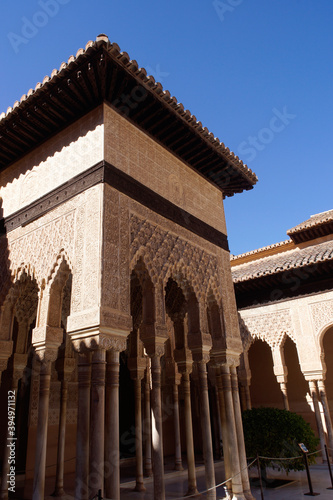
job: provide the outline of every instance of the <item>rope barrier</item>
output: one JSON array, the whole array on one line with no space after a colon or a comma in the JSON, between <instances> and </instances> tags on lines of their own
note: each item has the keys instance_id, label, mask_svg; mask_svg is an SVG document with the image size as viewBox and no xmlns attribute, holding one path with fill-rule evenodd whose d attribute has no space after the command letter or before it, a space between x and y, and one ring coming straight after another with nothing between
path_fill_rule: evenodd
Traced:
<instances>
[{"instance_id":1,"label":"rope barrier","mask_svg":"<svg viewBox=\"0 0 333 500\"><path fill-rule=\"evenodd\" d=\"M216 485L201 492L198 494L203 494L218 488L226 484L230 481L231 481L245 470L251 467L257 460L257 458L255 458L252 462L242 469L236 474L228 479ZM181 500L197 496L198 492L194 494L175 498L174 500Z\"/></svg>"}]
</instances>

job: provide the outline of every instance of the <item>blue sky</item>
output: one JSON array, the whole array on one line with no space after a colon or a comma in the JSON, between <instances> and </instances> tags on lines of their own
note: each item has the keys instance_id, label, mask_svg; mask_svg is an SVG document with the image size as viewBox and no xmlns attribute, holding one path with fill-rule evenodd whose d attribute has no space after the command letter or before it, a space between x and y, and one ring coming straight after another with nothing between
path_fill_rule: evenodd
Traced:
<instances>
[{"instance_id":1,"label":"blue sky","mask_svg":"<svg viewBox=\"0 0 333 500\"><path fill-rule=\"evenodd\" d=\"M333 124L332 120L333 48L333 2L329 0L173 0L166 2L146 0L100 0L96 2L81 0L2 0L0 4L0 54L1 58L0 111L4 111L46 75L100 33L105 33L162 84L211 131L256 172L260 180L252 191L238 194L224 202L231 253L237 254L286 239L286 230L316 213L332 209L332 190Z\"/></svg>"}]
</instances>

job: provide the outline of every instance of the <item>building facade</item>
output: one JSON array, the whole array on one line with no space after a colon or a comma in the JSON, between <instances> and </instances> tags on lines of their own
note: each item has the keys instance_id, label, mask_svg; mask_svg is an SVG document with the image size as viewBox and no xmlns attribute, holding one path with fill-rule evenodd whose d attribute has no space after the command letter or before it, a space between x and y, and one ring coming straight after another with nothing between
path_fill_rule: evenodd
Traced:
<instances>
[{"instance_id":1,"label":"building facade","mask_svg":"<svg viewBox=\"0 0 333 500\"><path fill-rule=\"evenodd\" d=\"M333 454L332 416L333 402L333 221L333 210L315 215L288 231L289 240L232 258L232 271L237 301L244 352L239 370L243 408L262 405L284 408L299 413L308 421L319 436L321 450L326 445Z\"/></svg>"},{"instance_id":2,"label":"building facade","mask_svg":"<svg viewBox=\"0 0 333 500\"><path fill-rule=\"evenodd\" d=\"M253 187L257 177L167 91L103 34L86 46L0 116L0 166L1 225L0 327L2 499L7 499L11 484L6 477L22 479L22 496L39 500L53 492L45 490L45 475L54 476L54 495L64 497L64 474L75 473L73 489L76 500L91 498L101 490L104 498L120 498L120 456L136 453L136 490L144 490L143 475L154 475L154 499L165 498L163 456L174 455L176 468L182 469L182 454L186 456L188 472L188 493L196 493L195 453L203 452L207 489L215 486L212 431L217 442L222 433L226 476L234 478L227 484L235 499L251 499L243 439L236 367L239 363L242 347L233 288L222 198ZM15 468L11 470L7 443L8 394L15 395ZM134 438L134 452L128 450L128 437ZM213 488L207 498L217 498Z\"/></svg>"}]
</instances>

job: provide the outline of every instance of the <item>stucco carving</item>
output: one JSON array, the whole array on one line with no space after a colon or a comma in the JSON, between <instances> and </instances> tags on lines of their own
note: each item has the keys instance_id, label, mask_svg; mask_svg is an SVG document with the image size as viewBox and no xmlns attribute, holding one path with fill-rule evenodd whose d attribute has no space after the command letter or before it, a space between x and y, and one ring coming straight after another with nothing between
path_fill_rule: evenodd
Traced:
<instances>
[{"instance_id":1,"label":"stucco carving","mask_svg":"<svg viewBox=\"0 0 333 500\"><path fill-rule=\"evenodd\" d=\"M9 250L10 268L14 276L16 270L22 266L22 249L24 249L24 262L29 263L33 269L33 273L40 285L42 280L47 278L53 268L52 267L57 260L59 255L64 248L70 261L74 254L74 231L75 211L72 210L49 223L41 226L14 240L9 242Z\"/></svg>"},{"instance_id":2,"label":"stucco carving","mask_svg":"<svg viewBox=\"0 0 333 500\"><path fill-rule=\"evenodd\" d=\"M247 350L255 338L260 339L266 342L273 348L282 344L287 334L296 344L296 338L289 309L263 314L262 315L245 317L244 315L240 315L240 331L244 349Z\"/></svg>"},{"instance_id":3,"label":"stucco carving","mask_svg":"<svg viewBox=\"0 0 333 500\"><path fill-rule=\"evenodd\" d=\"M130 218L131 240L130 256L131 260L131 270L141 256L155 285L161 279L165 283L170 276L177 277L177 281L182 285L182 280L186 279L192 286L198 297L207 295L208 289L212 289L216 297L220 300L218 264L216 256L207 252L203 249L178 236L173 232L165 230L160 226L140 217L133 213Z\"/></svg>"},{"instance_id":4,"label":"stucco carving","mask_svg":"<svg viewBox=\"0 0 333 500\"><path fill-rule=\"evenodd\" d=\"M333 325L333 300L327 300L329 301L324 301L310 305L310 310L314 327L315 333L319 333L324 326Z\"/></svg>"}]
</instances>

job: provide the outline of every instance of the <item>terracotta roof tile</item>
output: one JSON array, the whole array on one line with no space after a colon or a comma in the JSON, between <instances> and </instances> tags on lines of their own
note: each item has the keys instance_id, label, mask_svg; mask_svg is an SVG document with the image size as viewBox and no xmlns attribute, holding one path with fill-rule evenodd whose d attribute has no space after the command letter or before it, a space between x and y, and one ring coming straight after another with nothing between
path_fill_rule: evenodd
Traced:
<instances>
[{"instance_id":1,"label":"terracotta roof tile","mask_svg":"<svg viewBox=\"0 0 333 500\"><path fill-rule=\"evenodd\" d=\"M315 227L320 226L329 222L333 221L333 209L328 211L313 215L310 218L287 231L287 234L290 235L306 229Z\"/></svg>"},{"instance_id":2,"label":"terracotta roof tile","mask_svg":"<svg viewBox=\"0 0 333 500\"><path fill-rule=\"evenodd\" d=\"M277 274L290 269L300 268L320 262L333 260L333 240L329 240L321 243L303 248L296 248L282 253L269 256L245 263L232 267L232 275L234 283L237 283L254 279L269 275Z\"/></svg>"},{"instance_id":3,"label":"terracotta roof tile","mask_svg":"<svg viewBox=\"0 0 333 500\"><path fill-rule=\"evenodd\" d=\"M143 68L139 68L136 60L130 60L129 55L125 52L120 52L119 46L115 43L111 43L105 34L97 36L96 41L89 41L86 45L84 49L80 48L75 55L70 56L66 64L64 61L60 66L59 70L55 69L51 72L51 77L45 76L42 83L38 82L34 89L30 89L28 93L22 96L21 101L16 101L13 107L9 107L6 112L0 113L0 123L8 118L14 110L20 109L35 93L48 86L51 82L55 80L72 64L87 53L91 47L98 47L104 44L111 55L119 61L135 76L140 78L144 83L150 87L151 91L160 96L177 113L186 119L191 127L196 129L205 139L210 141L216 150L220 151L231 163L252 185L256 183L258 179L255 173L245 164L205 127L204 128L199 120L187 110L184 110L184 106L174 97L173 98L168 90L163 90L161 83L156 83L153 76L147 76L147 71Z\"/></svg>"}]
</instances>

